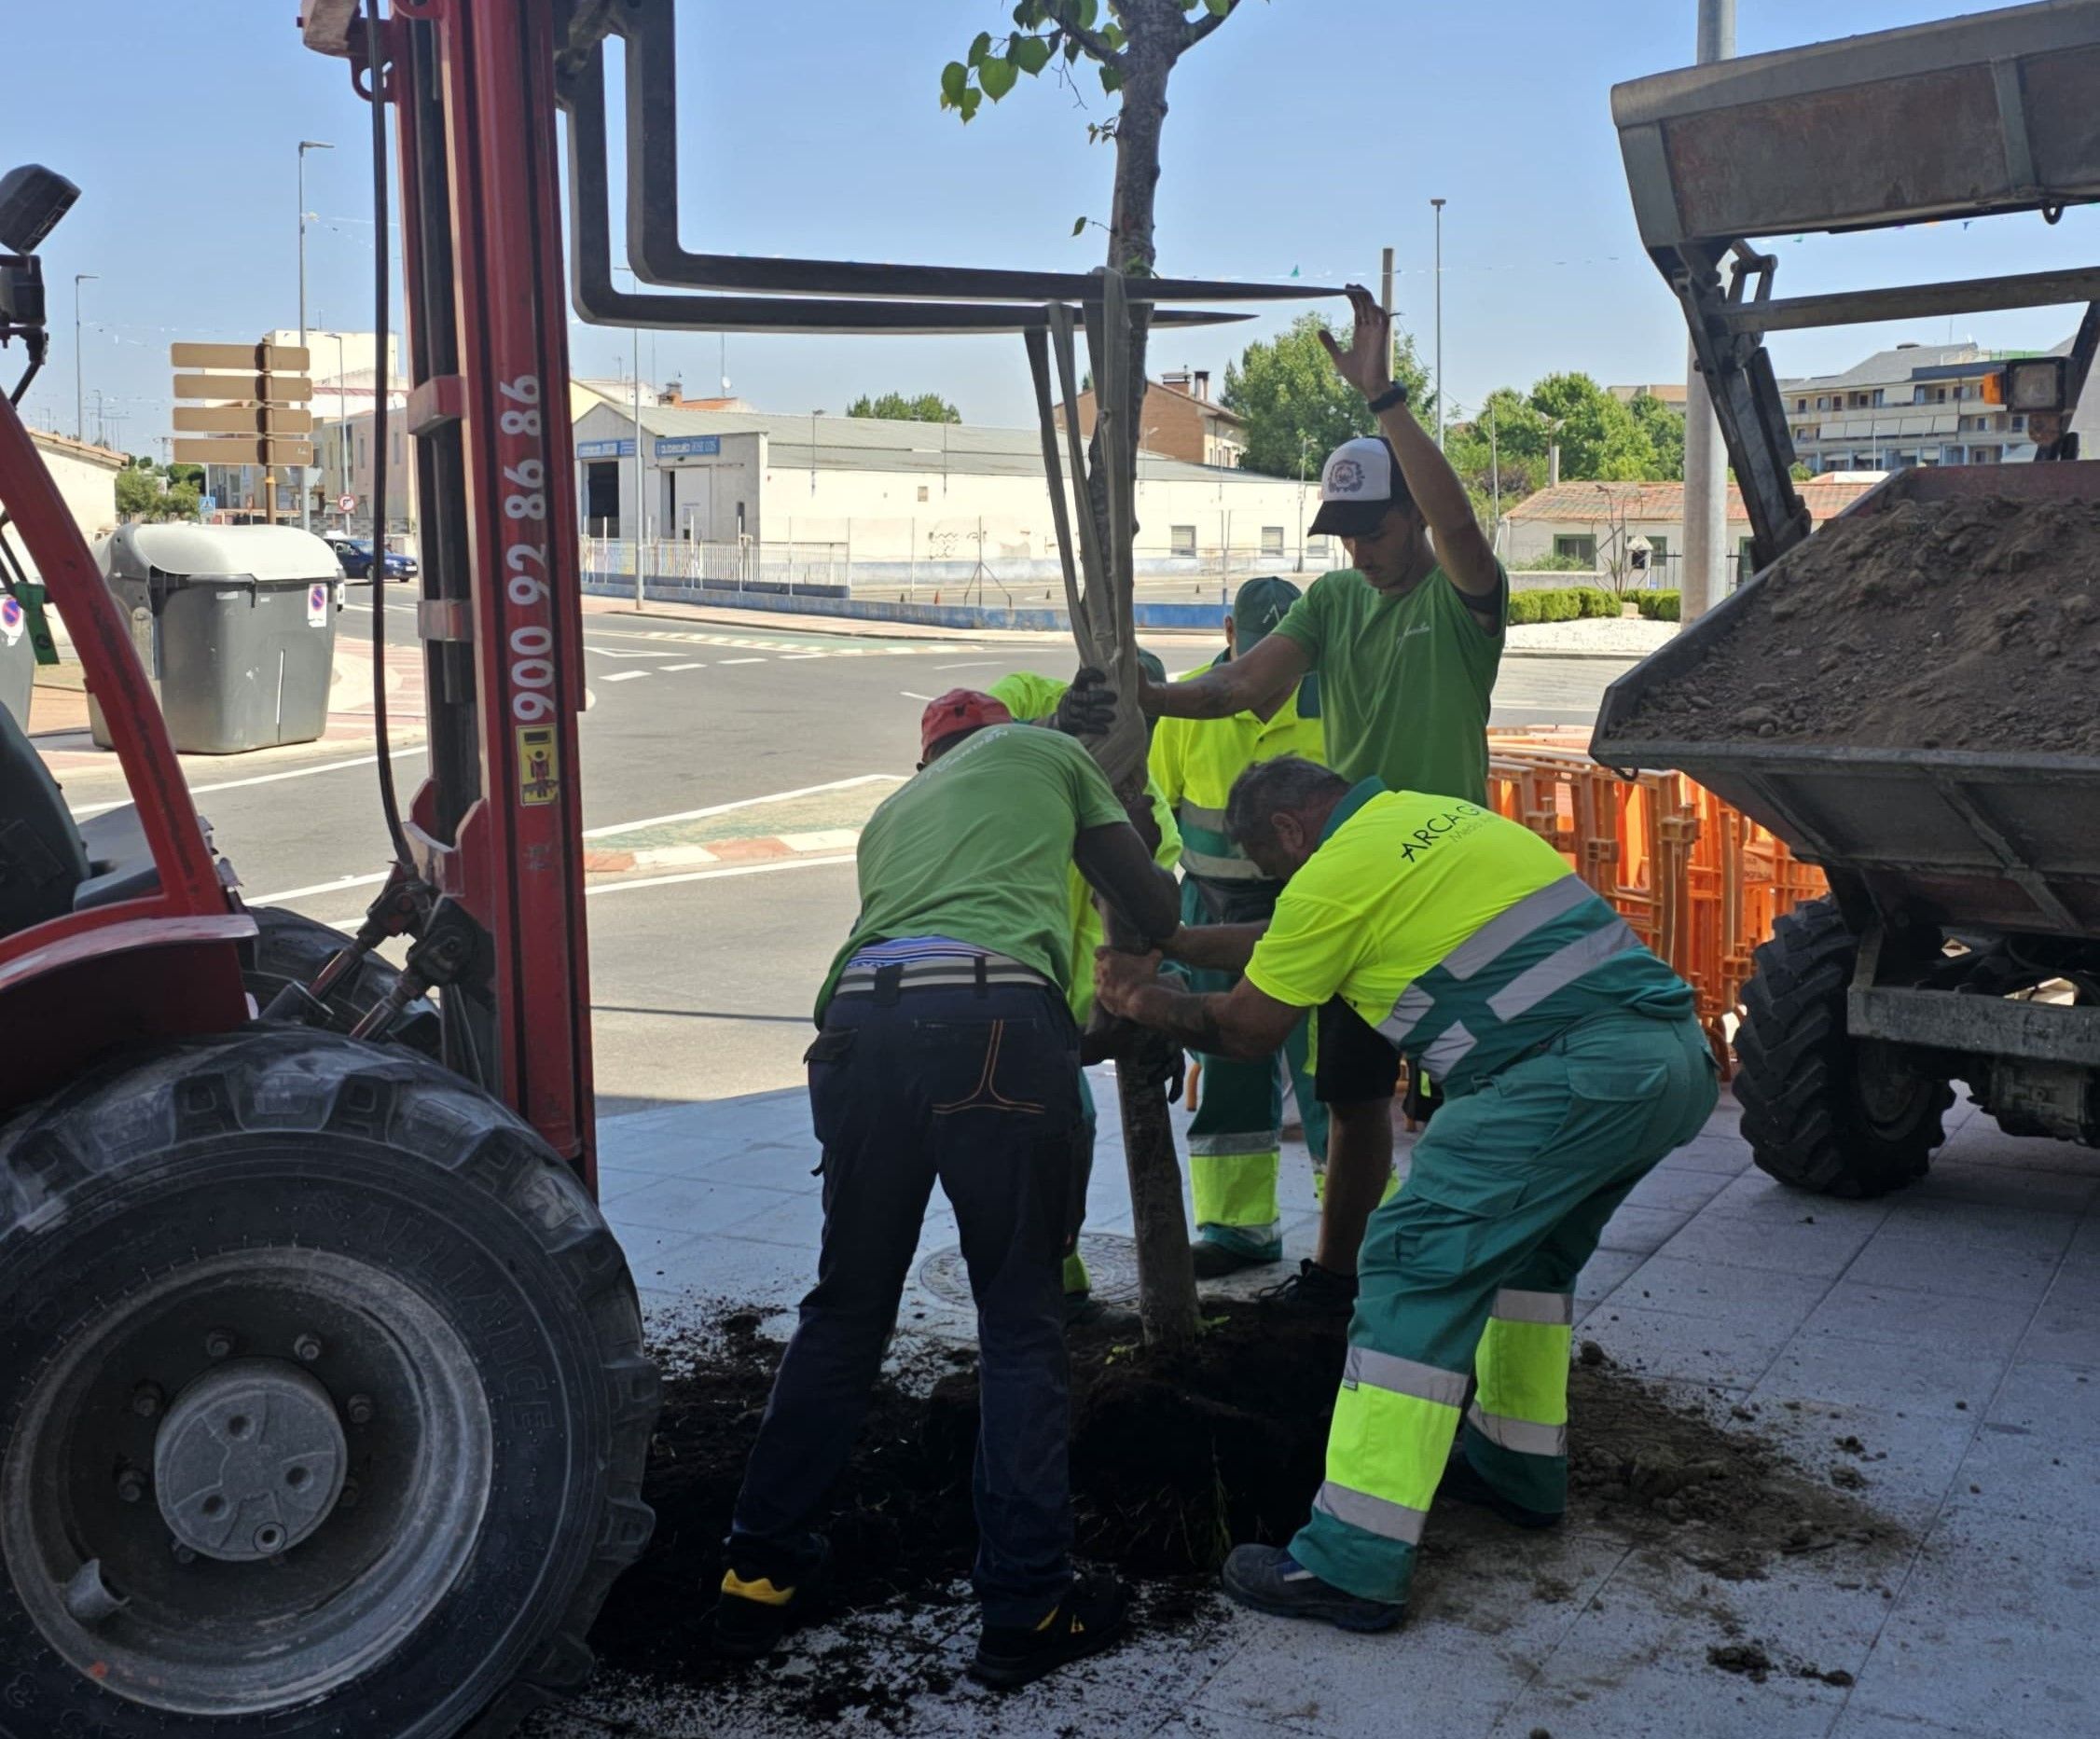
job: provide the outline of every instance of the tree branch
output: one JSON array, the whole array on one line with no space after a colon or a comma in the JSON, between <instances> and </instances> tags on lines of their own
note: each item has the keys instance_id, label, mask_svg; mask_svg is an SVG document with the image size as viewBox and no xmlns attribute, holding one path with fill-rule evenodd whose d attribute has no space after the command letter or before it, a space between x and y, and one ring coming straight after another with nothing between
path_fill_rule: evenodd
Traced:
<instances>
[{"instance_id":1,"label":"tree branch","mask_svg":"<svg viewBox=\"0 0 2100 1739\"><path fill-rule=\"evenodd\" d=\"M1184 48L1194 47L1214 32L1237 8L1241 0L1231 0L1223 12L1209 13L1188 27Z\"/></svg>"},{"instance_id":2,"label":"tree branch","mask_svg":"<svg viewBox=\"0 0 2100 1739\"><path fill-rule=\"evenodd\" d=\"M1121 68L1125 58L1098 32L1079 25L1071 0L1057 0L1051 9L1052 19L1062 33L1077 43L1090 58L1104 65Z\"/></svg>"}]
</instances>

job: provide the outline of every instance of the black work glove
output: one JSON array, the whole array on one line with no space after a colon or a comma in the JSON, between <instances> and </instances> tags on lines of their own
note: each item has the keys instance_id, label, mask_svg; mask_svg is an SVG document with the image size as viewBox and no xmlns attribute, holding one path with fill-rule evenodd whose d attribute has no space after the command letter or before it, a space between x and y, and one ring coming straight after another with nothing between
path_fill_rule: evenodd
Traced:
<instances>
[{"instance_id":1,"label":"black work glove","mask_svg":"<svg viewBox=\"0 0 2100 1739\"><path fill-rule=\"evenodd\" d=\"M1157 1068L1148 1078L1148 1084L1161 1084L1165 1085L1167 1101L1170 1104L1181 1102L1186 1083L1188 1069L1186 1054L1180 1046L1172 1046L1158 1060Z\"/></svg>"},{"instance_id":2,"label":"black work glove","mask_svg":"<svg viewBox=\"0 0 2100 1739\"><path fill-rule=\"evenodd\" d=\"M1117 697L1104 672L1094 667L1082 667L1060 699L1049 721L1051 727L1074 738L1105 735L1113 725Z\"/></svg>"}]
</instances>

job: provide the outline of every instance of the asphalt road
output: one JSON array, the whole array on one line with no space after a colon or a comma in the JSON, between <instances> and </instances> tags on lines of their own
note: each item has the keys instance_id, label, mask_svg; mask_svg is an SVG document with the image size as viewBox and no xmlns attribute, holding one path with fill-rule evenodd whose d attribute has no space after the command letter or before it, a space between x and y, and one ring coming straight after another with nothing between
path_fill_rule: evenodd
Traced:
<instances>
[{"instance_id":1,"label":"asphalt road","mask_svg":"<svg viewBox=\"0 0 2100 1739\"><path fill-rule=\"evenodd\" d=\"M585 627L590 707L581 726L586 828L621 830L727 804L748 804L748 835L767 835L785 815L797 826L856 822L868 806L867 789L822 790L871 775L908 775L917 756L917 720L926 698L956 685L986 686L1012 669L1069 667L1069 645L909 642L593 614ZM603 1114L784 1086L797 1082L812 993L857 907L851 865L815 855L596 884L589 905L598 1084ZM353 925L387 857L369 747L351 752L321 743L307 754L191 764L192 788L251 898ZM1586 725L1606 684L1626 666L1613 661L1512 658L1503 665L1495 718L1501 725ZM122 795L112 772L68 773L67 796L81 810ZM1169 670L1187 669L1211 656L1205 640L1158 641ZM423 754L411 746L394 755L404 795L422 778ZM339 620L346 643L369 636L368 603L357 600ZM399 594L388 600L390 633L412 640L413 606Z\"/></svg>"}]
</instances>

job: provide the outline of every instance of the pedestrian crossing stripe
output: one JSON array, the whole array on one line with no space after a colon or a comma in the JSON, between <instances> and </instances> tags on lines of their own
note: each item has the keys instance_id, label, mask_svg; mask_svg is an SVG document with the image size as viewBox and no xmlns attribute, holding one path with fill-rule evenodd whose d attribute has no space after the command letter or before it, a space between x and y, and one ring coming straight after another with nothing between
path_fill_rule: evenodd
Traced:
<instances>
[{"instance_id":1,"label":"pedestrian crossing stripe","mask_svg":"<svg viewBox=\"0 0 2100 1739\"><path fill-rule=\"evenodd\" d=\"M960 642L934 642L922 645L842 646L694 631L622 629L596 631L615 633L624 640L714 646L803 657L863 657L954 653Z\"/></svg>"}]
</instances>

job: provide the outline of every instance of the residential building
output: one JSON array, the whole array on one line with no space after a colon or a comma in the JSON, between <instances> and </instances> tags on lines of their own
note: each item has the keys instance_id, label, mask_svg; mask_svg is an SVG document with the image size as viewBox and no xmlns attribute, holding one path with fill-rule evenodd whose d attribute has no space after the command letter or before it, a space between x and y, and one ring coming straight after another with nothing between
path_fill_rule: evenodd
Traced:
<instances>
[{"instance_id":1,"label":"residential building","mask_svg":"<svg viewBox=\"0 0 2100 1739\"><path fill-rule=\"evenodd\" d=\"M369 536L371 526L371 498L377 476L373 441L375 414L368 409L320 427L315 432L317 496L314 512L314 526L346 529L360 536ZM387 522L390 537L414 536L418 524L413 442L407 430L407 394L398 391L390 395L386 445ZM354 506L346 512L338 504L344 496L354 498Z\"/></svg>"},{"instance_id":2,"label":"residential building","mask_svg":"<svg viewBox=\"0 0 2100 1739\"><path fill-rule=\"evenodd\" d=\"M90 545L116 527L116 478L128 461L124 453L51 432L32 428L29 435L83 538ZM26 545L18 531L9 537L9 545L19 557L26 555Z\"/></svg>"},{"instance_id":3,"label":"residential building","mask_svg":"<svg viewBox=\"0 0 2100 1739\"><path fill-rule=\"evenodd\" d=\"M705 411L643 405L645 540L718 545L821 545L850 551L857 571L868 563L980 562L995 572L1056 572L1057 548L1039 431L858 418ZM1317 488L1225 466L1198 466L1146 451L1139 457L1138 555L1150 572L1319 572L1340 559L1338 545L1303 534L1318 506ZM631 538L635 530L635 419L632 406L599 402L578 419L575 430L580 524L589 537Z\"/></svg>"},{"instance_id":4,"label":"residential building","mask_svg":"<svg viewBox=\"0 0 2100 1739\"><path fill-rule=\"evenodd\" d=\"M1877 352L1842 374L1781 380L1778 388L1797 456L1812 472L1903 469L1917 465L2015 462L2032 459L2036 448L2027 435L2026 418L1984 395L2005 359L2028 352L1993 352L1966 341L1953 344L1906 343Z\"/></svg>"},{"instance_id":5,"label":"residential building","mask_svg":"<svg viewBox=\"0 0 2100 1739\"><path fill-rule=\"evenodd\" d=\"M1140 446L1143 450L1199 466L1238 467L1245 450L1244 419L1211 399L1209 371L1185 368L1167 372L1149 384L1143 407ZM1078 407L1082 432L1090 437L1094 429L1095 401L1091 389L1079 395Z\"/></svg>"},{"instance_id":6,"label":"residential building","mask_svg":"<svg viewBox=\"0 0 2100 1739\"><path fill-rule=\"evenodd\" d=\"M1548 557L1577 559L1619 583L1675 587L1684 542L1682 482L1558 482L1536 492L1503 514L1499 552L1512 573L1522 573L1527 564ZM1881 480L1880 473L1866 476L1824 477L1797 486L1814 521L1819 522L1844 510ZM1748 513L1737 487L1728 486L1730 586L1748 573L1750 534ZM1645 542L1645 564L1636 559Z\"/></svg>"}]
</instances>

